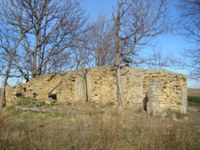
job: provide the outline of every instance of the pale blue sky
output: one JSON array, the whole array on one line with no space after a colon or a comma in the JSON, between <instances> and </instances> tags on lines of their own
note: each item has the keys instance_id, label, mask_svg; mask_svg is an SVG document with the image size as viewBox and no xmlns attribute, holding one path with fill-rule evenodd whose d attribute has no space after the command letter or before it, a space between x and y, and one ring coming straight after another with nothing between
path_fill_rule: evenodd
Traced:
<instances>
[{"instance_id":1,"label":"pale blue sky","mask_svg":"<svg viewBox=\"0 0 200 150\"><path fill-rule=\"evenodd\" d=\"M178 28L176 28L175 31L165 35L163 35L157 38L153 41L157 46L157 48L161 49L165 54L169 54L175 57L181 57L181 51L182 53L184 49L188 49L192 47L193 45L186 40L186 38L179 35L175 32ZM102 13L107 15L108 17L109 18L112 14L113 9L117 4L117 0L82 0L82 3L87 12L92 20L96 20L95 19L98 15ZM174 21L179 16L179 12L177 10L176 6L177 0L171 0L168 5L170 9L169 10L169 15L171 20ZM188 80L188 86L191 87L200 87L200 83L199 83L196 81ZM175 69L170 69L173 71L178 73L189 74L189 71L184 69L185 70ZM151 50L152 49L148 48L142 51L146 52L151 51Z\"/></svg>"},{"instance_id":2,"label":"pale blue sky","mask_svg":"<svg viewBox=\"0 0 200 150\"><path fill-rule=\"evenodd\" d=\"M153 41L153 42L157 44L157 47L163 51L164 53L168 53L171 55L178 57L180 57L180 53L185 49L189 48L192 46L191 43L187 42L185 38L180 36L176 35L176 33L169 33L169 34L161 36ZM117 0L81 0L81 2L83 6L86 10L88 15L89 15L91 21L94 21L98 15L98 14L102 14L102 13L108 16L108 18L110 17L114 8L117 3ZM169 14L171 19L174 20L178 14L177 9L173 6L175 6L176 0L173 0L169 2L169 5L170 9ZM200 87L200 84L195 81L189 81L188 84L189 87ZM190 72L186 70L177 70L173 69L171 70L180 73L188 74ZM145 49L145 53L146 52L150 51L150 49ZM1 78L0 81L1 83Z\"/></svg>"},{"instance_id":3,"label":"pale blue sky","mask_svg":"<svg viewBox=\"0 0 200 150\"><path fill-rule=\"evenodd\" d=\"M86 10L91 18L91 19L95 19L96 18L98 14L104 13L108 15L111 15L112 13L112 11L116 4L117 4L117 0L83 0L81 1L83 5L83 6Z\"/></svg>"},{"instance_id":4,"label":"pale blue sky","mask_svg":"<svg viewBox=\"0 0 200 150\"><path fill-rule=\"evenodd\" d=\"M152 41L157 44L158 48L160 48L164 51L174 55L179 55L179 54L184 48L188 48L192 45L188 42L187 42L185 38L177 35L174 34L176 33L168 33L170 34L159 36L156 40ZM107 15L109 19L110 15L111 17L112 12L115 7L117 3L117 0L82 0L82 3L87 12L91 19L91 20L95 20L95 19L98 15L102 13ZM173 0L169 2L170 11L169 9L169 15L171 19L171 20L175 20L175 19L178 14L176 7L175 9L176 1L177 0Z\"/></svg>"}]
</instances>

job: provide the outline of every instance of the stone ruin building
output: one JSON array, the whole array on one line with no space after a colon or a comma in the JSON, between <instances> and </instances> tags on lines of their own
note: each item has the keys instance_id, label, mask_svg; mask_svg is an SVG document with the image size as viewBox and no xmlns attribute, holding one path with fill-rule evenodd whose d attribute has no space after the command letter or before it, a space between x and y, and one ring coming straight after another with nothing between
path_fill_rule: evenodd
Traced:
<instances>
[{"instance_id":1,"label":"stone ruin building","mask_svg":"<svg viewBox=\"0 0 200 150\"><path fill-rule=\"evenodd\" d=\"M38 78L34 78L27 83L20 83L17 87L13 88L7 88L7 99L13 99L18 96L31 97L40 100L46 100L50 98L56 100L60 102L68 102L72 103L89 101L97 105L100 104L105 104L109 102L117 103L116 86L116 78L115 69L112 67L96 67L90 69L71 71L53 75L43 75ZM123 67L121 73L122 71L122 82L123 94L125 106L129 108L147 110L148 113L152 115L160 115L165 112L169 110L178 112L182 113L186 113L187 109L187 79L186 75L180 74L175 73L164 70L152 70L138 69L127 67Z\"/></svg>"}]
</instances>

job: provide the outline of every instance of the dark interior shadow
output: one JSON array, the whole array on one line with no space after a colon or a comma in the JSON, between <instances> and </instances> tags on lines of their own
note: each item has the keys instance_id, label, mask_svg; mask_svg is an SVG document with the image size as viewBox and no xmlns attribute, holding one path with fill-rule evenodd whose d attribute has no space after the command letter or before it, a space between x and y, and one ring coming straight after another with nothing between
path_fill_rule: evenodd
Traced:
<instances>
[{"instance_id":1,"label":"dark interior shadow","mask_svg":"<svg viewBox=\"0 0 200 150\"><path fill-rule=\"evenodd\" d=\"M143 107L145 111L147 111L147 107L148 97L146 92L146 95L144 99L143 100Z\"/></svg>"}]
</instances>

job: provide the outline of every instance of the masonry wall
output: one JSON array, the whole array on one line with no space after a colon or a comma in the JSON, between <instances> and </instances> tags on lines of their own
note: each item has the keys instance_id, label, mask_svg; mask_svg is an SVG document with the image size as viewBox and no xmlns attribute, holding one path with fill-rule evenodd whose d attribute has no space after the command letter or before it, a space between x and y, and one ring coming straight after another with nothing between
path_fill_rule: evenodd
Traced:
<instances>
[{"instance_id":1,"label":"masonry wall","mask_svg":"<svg viewBox=\"0 0 200 150\"><path fill-rule=\"evenodd\" d=\"M70 102L70 103L90 101L97 105L101 104L105 104L109 102L117 103L116 86L116 76L115 71L113 67L97 67L95 68L68 72L55 75L44 75L39 78L32 80L25 84L19 84L14 90L9 90L8 95L9 98L13 98L20 95L27 97L35 98L41 100L46 100L50 97L55 98L61 102ZM153 71L155 70L149 70L137 69L126 67L122 69L122 82L123 94L125 102L125 106L130 108L137 109L144 109L144 106L147 106L147 113L154 115L158 115L170 109L171 110L186 113L187 107L187 92L186 75L178 74L163 70Z\"/></svg>"}]
</instances>

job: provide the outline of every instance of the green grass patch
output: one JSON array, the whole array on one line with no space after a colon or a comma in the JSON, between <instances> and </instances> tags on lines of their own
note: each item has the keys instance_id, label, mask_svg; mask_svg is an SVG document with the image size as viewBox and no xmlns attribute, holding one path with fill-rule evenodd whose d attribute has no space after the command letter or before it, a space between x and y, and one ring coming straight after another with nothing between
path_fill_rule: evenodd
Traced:
<instances>
[{"instance_id":1,"label":"green grass patch","mask_svg":"<svg viewBox=\"0 0 200 150\"><path fill-rule=\"evenodd\" d=\"M200 105L200 96L188 96L188 101L191 105L191 103L194 104Z\"/></svg>"},{"instance_id":2,"label":"green grass patch","mask_svg":"<svg viewBox=\"0 0 200 150\"><path fill-rule=\"evenodd\" d=\"M45 105L45 102L36 100L37 99L27 98L23 98L23 97L17 100L19 101L16 102L16 106L21 106L36 107L41 107Z\"/></svg>"},{"instance_id":3,"label":"green grass patch","mask_svg":"<svg viewBox=\"0 0 200 150\"><path fill-rule=\"evenodd\" d=\"M30 120L34 120L35 118L39 119L50 118L59 118L57 117L71 118L71 116L70 114L66 114L61 112L61 113L56 111L56 108L57 104L45 104L45 102L30 98L21 97L16 100L16 101L12 103L13 104L9 106L5 109L9 112L10 115L14 117L27 119ZM55 109L55 111L46 113L38 112L33 112L29 111L25 112L26 111L22 111L19 109L24 107L25 108L48 109L53 110Z\"/></svg>"},{"instance_id":4,"label":"green grass patch","mask_svg":"<svg viewBox=\"0 0 200 150\"><path fill-rule=\"evenodd\" d=\"M17 117L20 116L21 112L22 111L16 110L10 112L11 116Z\"/></svg>"}]
</instances>

